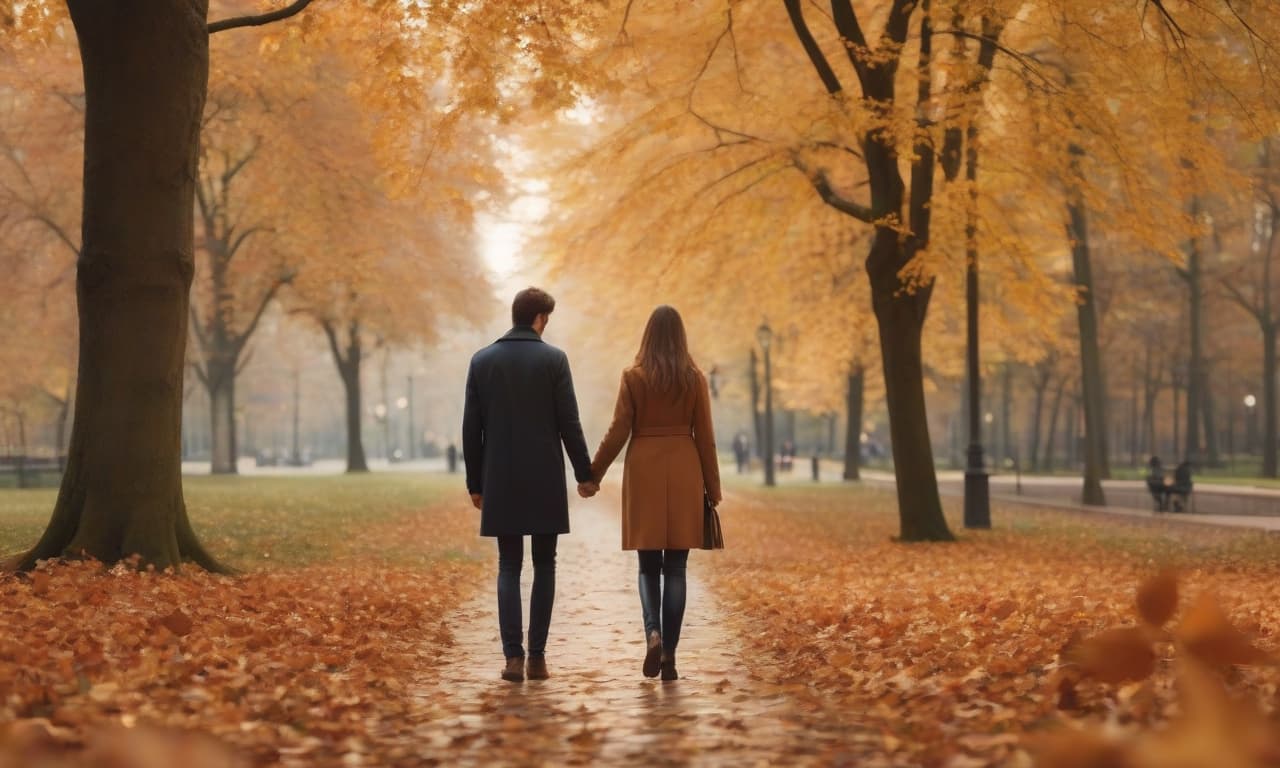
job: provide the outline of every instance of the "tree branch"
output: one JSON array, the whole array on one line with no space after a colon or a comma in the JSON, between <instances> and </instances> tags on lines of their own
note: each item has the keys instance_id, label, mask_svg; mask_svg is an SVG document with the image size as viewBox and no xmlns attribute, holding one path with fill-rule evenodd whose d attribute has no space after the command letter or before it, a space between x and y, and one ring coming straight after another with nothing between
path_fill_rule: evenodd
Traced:
<instances>
[{"instance_id":1,"label":"tree branch","mask_svg":"<svg viewBox=\"0 0 1280 768\"><path fill-rule=\"evenodd\" d=\"M260 26L290 17L300 12L310 4L311 0L296 0L293 3L278 10L258 15L237 17L211 22L207 26L207 34L212 34L234 28L253 26Z\"/></svg>"},{"instance_id":2,"label":"tree branch","mask_svg":"<svg viewBox=\"0 0 1280 768\"><path fill-rule=\"evenodd\" d=\"M876 218L871 207L856 202L843 197L833 189L824 170L811 168L804 160L797 155L793 155L792 164L805 175L825 203L835 209L866 223L874 223Z\"/></svg>"},{"instance_id":3,"label":"tree branch","mask_svg":"<svg viewBox=\"0 0 1280 768\"><path fill-rule=\"evenodd\" d=\"M243 332L235 335L232 340L233 353L238 355L258 325L266 309L277 294L280 288L292 279L292 275L286 274L272 283L268 290L264 292L248 325Z\"/></svg>"},{"instance_id":4,"label":"tree branch","mask_svg":"<svg viewBox=\"0 0 1280 768\"><path fill-rule=\"evenodd\" d=\"M833 95L841 92L843 87L822 50L818 45L805 20L799 0L783 0L796 35L823 83L824 87L829 94Z\"/></svg>"}]
</instances>

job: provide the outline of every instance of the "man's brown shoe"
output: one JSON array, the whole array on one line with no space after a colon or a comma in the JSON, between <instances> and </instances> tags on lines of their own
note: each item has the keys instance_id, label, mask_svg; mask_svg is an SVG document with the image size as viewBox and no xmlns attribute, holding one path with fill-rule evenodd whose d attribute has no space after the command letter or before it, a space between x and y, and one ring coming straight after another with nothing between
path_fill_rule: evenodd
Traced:
<instances>
[{"instance_id":1,"label":"man's brown shoe","mask_svg":"<svg viewBox=\"0 0 1280 768\"><path fill-rule=\"evenodd\" d=\"M527 664L527 676L529 680L545 680L549 678L545 657L539 656L529 656Z\"/></svg>"},{"instance_id":2,"label":"man's brown shoe","mask_svg":"<svg viewBox=\"0 0 1280 768\"><path fill-rule=\"evenodd\" d=\"M523 682L525 678L524 671L525 657L511 657L506 659L506 665L501 675L502 679L512 682Z\"/></svg>"}]
</instances>

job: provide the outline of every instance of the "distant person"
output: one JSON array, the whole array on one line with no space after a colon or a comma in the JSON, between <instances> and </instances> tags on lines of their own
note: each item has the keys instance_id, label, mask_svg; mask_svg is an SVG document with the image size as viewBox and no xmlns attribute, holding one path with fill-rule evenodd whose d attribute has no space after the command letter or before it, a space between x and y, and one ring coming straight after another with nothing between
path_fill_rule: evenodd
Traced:
<instances>
[{"instance_id":1,"label":"distant person","mask_svg":"<svg viewBox=\"0 0 1280 768\"><path fill-rule=\"evenodd\" d=\"M794 443L790 439L784 440L780 448L780 469L784 472L789 472L793 469L793 464L796 453L796 449Z\"/></svg>"},{"instance_id":2,"label":"distant person","mask_svg":"<svg viewBox=\"0 0 1280 768\"><path fill-rule=\"evenodd\" d=\"M737 474L743 474L747 471L750 457L750 446L745 433L739 432L735 437L733 444L733 452L735 457L737 470Z\"/></svg>"},{"instance_id":3,"label":"distant person","mask_svg":"<svg viewBox=\"0 0 1280 768\"><path fill-rule=\"evenodd\" d=\"M1147 486L1155 502L1157 511L1168 511L1169 493L1169 487L1166 481L1164 469L1158 456L1152 456L1148 463L1148 472L1146 478Z\"/></svg>"},{"instance_id":4,"label":"distant person","mask_svg":"<svg viewBox=\"0 0 1280 768\"><path fill-rule=\"evenodd\" d=\"M473 505L481 511L481 536L497 537L499 556L497 590L500 633L506 663L501 676L507 681L522 682L526 676L520 586L525 536L530 535L534 575L529 614L527 676L538 681L549 676L544 656L555 592L555 557L558 534L570 532L562 442L573 466L579 494L585 498L597 493L567 358L562 351L541 341L556 301L544 291L530 287L517 293L512 306L513 327L506 335L473 356L467 376L463 424L463 447L467 486Z\"/></svg>"},{"instance_id":5,"label":"distant person","mask_svg":"<svg viewBox=\"0 0 1280 768\"><path fill-rule=\"evenodd\" d=\"M1192 471L1192 463L1188 460L1184 460L1175 468L1173 484L1169 490L1169 495L1172 502L1172 511L1181 512L1186 509L1193 488Z\"/></svg>"},{"instance_id":6,"label":"distant person","mask_svg":"<svg viewBox=\"0 0 1280 768\"><path fill-rule=\"evenodd\" d=\"M446 452L447 471L451 474L456 473L458 460L458 450L455 444L451 442L447 447Z\"/></svg>"},{"instance_id":7,"label":"distant person","mask_svg":"<svg viewBox=\"0 0 1280 768\"><path fill-rule=\"evenodd\" d=\"M709 504L718 505L722 498L707 379L691 359L682 318L674 308L664 305L655 309L649 318L634 364L623 372L613 420L592 461L592 475L597 484L630 439L623 470L622 525L622 549L638 551L640 598L646 642L642 675L669 681L678 679L676 656L686 604L686 573L689 550L703 546L704 495Z\"/></svg>"}]
</instances>

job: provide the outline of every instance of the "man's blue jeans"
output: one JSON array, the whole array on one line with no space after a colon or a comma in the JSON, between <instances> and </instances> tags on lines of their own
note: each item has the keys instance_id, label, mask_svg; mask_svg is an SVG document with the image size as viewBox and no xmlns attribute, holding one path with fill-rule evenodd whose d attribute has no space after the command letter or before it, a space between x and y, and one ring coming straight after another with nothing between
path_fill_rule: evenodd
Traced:
<instances>
[{"instance_id":1,"label":"man's blue jeans","mask_svg":"<svg viewBox=\"0 0 1280 768\"><path fill-rule=\"evenodd\" d=\"M520 580L524 551L523 536L498 536L499 560L497 587L500 633L505 658L524 657ZM539 657L544 655L554 601L557 534L531 535L534 575L530 605L528 651L530 656Z\"/></svg>"}]
</instances>

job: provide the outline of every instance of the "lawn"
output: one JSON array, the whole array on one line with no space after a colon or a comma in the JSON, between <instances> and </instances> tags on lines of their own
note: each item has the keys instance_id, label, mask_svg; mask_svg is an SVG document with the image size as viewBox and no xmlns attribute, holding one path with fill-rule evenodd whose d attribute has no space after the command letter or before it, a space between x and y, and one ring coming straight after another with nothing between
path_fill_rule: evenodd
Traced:
<instances>
[{"instance_id":1,"label":"lawn","mask_svg":"<svg viewBox=\"0 0 1280 768\"><path fill-rule=\"evenodd\" d=\"M1134 739L1163 727L1185 708L1172 684L1179 661L1194 644L1187 634L1218 621L1218 608L1265 652L1280 646L1280 535L995 503L991 532L962 531L958 498L943 501L957 543L897 544L896 498L888 491L843 484L781 486L771 489L734 481L721 512L728 549L708 558L714 589L733 609L743 637L760 660L753 674L794 694L803 705L856 727L882 733L887 765L983 765L1025 761L1027 744L1061 727L1091 727L1110 720L1113 732ZM1139 586L1166 567L1181 574L1182 607L1170 635L1152 627L1123 636L1151 637L1131 655L1155 654L1154 675L1132 674L1123 686L1097 681L1071 659L1095 641L1081 641L1111 627L1140 625L1134 596ZM1272 714L1280 675L1274 666L1239 668L1228 675L1232 689ZM1160 764L1140 760L1091 763L1082 751L1071 765ZM1232 725L1218 735L1219 742L1249 743ZM1076 747L1090 742L1080 734Z\"/></svg>"},{"instance_id":2,"label":"lawn","mask_svg":"<svg viewBox=\"0 0 1280 768\"><path fill-rule=\"evenodd\" d=\"M184 488L195 529L214 554L241 571L234 577L216 576L188 566L178 575L141 572L121 565L108 571L94 563L46 563L35 574L0 574L0 724L15 721L26 730L0 727L0 765L73 764L85 737L91 749L111 749L113 728L130 728L128 744L153 737L161 754L175 730L209 733L239 748L255 765L381 763L407 746L393 737L421 712L414 691L447 653L455 608L475 593L490 553L477 536L478 520L456 477L385 474L358 476L275 478L187 478ZM36 540L55 501L52 491L0 491L0 551L15 553ZM208 760L181 758L191 768L223 764L215 746ZM170 754L203 754L201 745L182 742Z\"/></svg>"}]
</instances>

